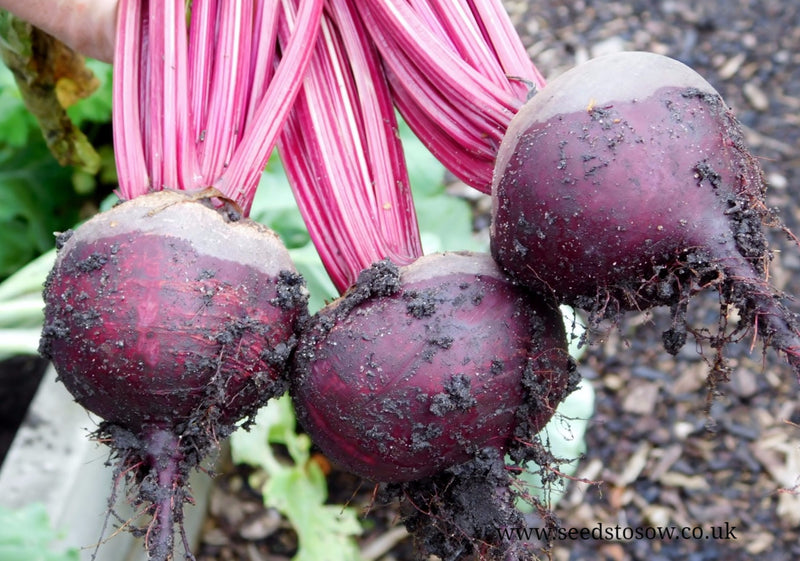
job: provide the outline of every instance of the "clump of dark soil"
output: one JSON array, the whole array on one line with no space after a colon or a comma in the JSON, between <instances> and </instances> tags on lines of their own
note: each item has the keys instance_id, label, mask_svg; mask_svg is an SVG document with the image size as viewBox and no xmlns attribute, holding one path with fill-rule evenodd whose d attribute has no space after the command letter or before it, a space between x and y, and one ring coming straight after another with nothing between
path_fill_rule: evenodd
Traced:
<instances>
[{"instance_id":1,"label":"clump of dark soil","mask_svg":"<svg viewBox=\"0 0 800 561\"><path fill-rule=\"evenodd\" d=\"M430 478L396 485L389 485L384 489L385 497L401 500L405 526L413 535L418 551L436 555L444 561L455 561L477 553L485 559L503 559L513 553L518 554L519 545L504 538L502 530L509 527L520 527L523 523L522 516L515 506L515 496L512 490L512 478L503 458L496 449L485 449L469 462L448 469Z\"/></svg>"}]
</instances>

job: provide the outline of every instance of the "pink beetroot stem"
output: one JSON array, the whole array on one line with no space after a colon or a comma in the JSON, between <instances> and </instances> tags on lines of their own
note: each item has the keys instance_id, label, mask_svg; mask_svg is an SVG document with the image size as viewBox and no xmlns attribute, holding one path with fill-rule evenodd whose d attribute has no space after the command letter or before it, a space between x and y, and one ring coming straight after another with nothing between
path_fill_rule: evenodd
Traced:
<instances>
[{"instance_id":1,"label":"pink beetroot stem","mask_svg":"<svg viewBox=\"0 0 800 561\"><path fill-rule=\"evenodd\" d=\"M466 183L485 193L489 194L496 153L510 121L534 89L544 87L545 80L529 58L500 0L360 0L358 9L365 26L380 51L391 85L395 104L416 134L445 166Z\"/></svg>"},{"instance_id":2,"label":"pink beetroot stem","mask_svg":"<svg viewBox=\"0 0 800 561\"><path fill-rule=\"evenodd\" d=\"M423 253L407 173L390 94L377 52L355 11L357 0L329 0L303 86L281 136L279 149L299 207L325 267L338 290L342 292L354 282L361 271L377 261L387 258L400 265L410 263ZM281 42L289 30L281 27Z\"/></svg>"},{"instance_id":3,"label":"pink beetroot stem","mask_svg":"<svg viewBox=\"0 0 800 561\"><path fill-rule=\"evenodd\" d=\"M312 237L330 277L341 293L355 281L360 271L384 257L402 266L421 256L422 250L392 105L396 105L410 126L440 161L464 181L488 194L497 152L508 125L533 88L542 87L545 81L530 60L499 0L328 0L321 30L306 79L280 140L280 151L299 206Z\"/></svg>"},{"instance_id":4,"label":"pink beetroot stem","mask_svg":"<svg viewBox=\"0 0 800 561\"><path fill-rule=\"evenodd\" d=\"M296 14L287 15L292 3L287 0L193 0L188 28L185 0L120 0L119 8L112 119L121 198L128 199L160 189L196 190L214 186L248 214L260 177L301 84L319 26L324 0L304 0ZM278 24L287 17L293 17L292 34L285 42L279 61L276 41Z\"/></svg>"}]
</instances>

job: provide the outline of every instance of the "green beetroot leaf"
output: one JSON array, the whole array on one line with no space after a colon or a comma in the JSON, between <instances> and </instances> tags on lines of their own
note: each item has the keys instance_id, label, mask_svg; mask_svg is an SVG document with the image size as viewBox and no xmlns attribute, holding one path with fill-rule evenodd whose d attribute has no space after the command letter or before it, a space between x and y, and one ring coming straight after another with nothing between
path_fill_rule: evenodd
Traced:
<instances>
[{"instance_id":1,"label":"green beetroot leaf","mask_svg":"<svg viewBox=\"0 0 800 561\"><path fill-rule=\"evenodd\" d=\"M785 352L796 369L800 341L795 321L781 303L778 292L765 281L770 257L762 226L776 221L764 204L765 188L759 163L746 149L740 124L712 86L691 69L672 59L649 53L621 53L594 59L569 71L549 83L522 108L510 126L498 153L493 188L492 255L515 278L552 292L561 301L586 309L598 316L613 316L621 311L668 304L674 308L675 326L665 334L665 348L676 353L686 340L685 311L690 294L706 285L718 286L724 305L733 304L742 310L742 328L756 325L768 344Z\"/></svg>"},{"instance_id":2,"label":"green beetroot leaf","mask_svg":"<svg viewBox=\"0 0 800 561\"><path fill-rule=\"evenodd\" d=\"M161 191L133 199L89 220L75 231L62 235L56 261L45 286L45 322L40 351L52 361L63 383L79 403L104 419L97 433L120 456L116 469L138 489L134 504L144 504L154 519L147 531L151 559L168 559L172 551L173 523L180 522L182 505L189 493L183 489L188 473L217 442L232 431L235 424L286 388L285 366L295 343L299 325L307 313L305 288L278 236L265 227L239 216L232 207L216 208L211 201L175 191Z\"/></svg>"},{"instance_id":3,"label":"green beetroot leaf","mask_svg":"<svg viewBox=\"0 0 800 561\"><path fill-rule=\"evenodd\" d=\"M487 254L447 253L427 255L400 269L385 260L366 270L344 296L317 313L304 331L295 355L291 389L301 423L324 452L349 470L373 481L397 482L421 479L468 460L485 447L503 451L524 445L547 422L572 383L573 365L566 349L564 327L555 304L512 285Z\"/></svg>"}]
</instances>

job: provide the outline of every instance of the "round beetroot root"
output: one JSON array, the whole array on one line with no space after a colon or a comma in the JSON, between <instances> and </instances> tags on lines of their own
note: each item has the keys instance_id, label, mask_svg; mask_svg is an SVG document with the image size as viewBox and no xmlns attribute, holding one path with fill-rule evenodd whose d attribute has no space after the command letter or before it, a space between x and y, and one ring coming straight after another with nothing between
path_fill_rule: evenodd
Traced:
<instances>
[{"instance_id":1,"label":"round beetroot root","mask_svg":"<svg viewBox=\"0 0 800 561\"><path fill-rule=\"evenodd\" d=\"M92 218L73 232L62 235L56 263L47 281L44 294L46 306L41 352L52 361L63 383L79 403L105 420L97 433L119 455L118 469L140 490L134 501L152 503L153 524L148 531L151 559L165 559L172 553L173 520L179 520L186 474L240 420L286 389L286 364L295 343L299 324L307 314L305 288L278 236L227 207L215 208L212 199L199 199L177 192L162 191L128 201Z\"/></svg>"},{"instance_id":2,"label":"round beetroot root","mask_svg":"<svg viewBox=\"0 0 800 561\"><path fill-rule=\"evenodd\" d=\"M559 300L592 312L595 317L612 317L622 311L669 304L675 311L675 328L665 334L665 348L674 353L686 342L685 310L690 294L709 285L719 288L724 307L731 304L741 310L743 331L755 325L768 344L784 352L800 374L800 339L796 321L781 302L780 294L765 281L770 255L762 228L778 224L764 203L765 187L758 161L748 152L739 123L716 91L694 71L673 59L649 53L627 52L596 58L559 76L539 92L516 114L499 149L493 187L492 254L501 266L514 277L530 285L551 291ZM721 338L712 344L719 347L728 339Z\"/></svg>"},{"instance_id":3,"label":"round beetroot root","mask_svg":"<svg viewBox=\"0 0 800 561\"><path fill-rule=\"evenodd\" d=\"M568 355L563 324L555 303L513 285L486 254L449 253L426 256L401 269L384 261L363 272L357 283L341 298L317 313L299 340L290 387L301 422L321 449L346 469L374 481L391 482L417 480L469 459L487 446L502 451L528 440L548 421L573 382L574 366Z\"/></svg>"}]
</instances>

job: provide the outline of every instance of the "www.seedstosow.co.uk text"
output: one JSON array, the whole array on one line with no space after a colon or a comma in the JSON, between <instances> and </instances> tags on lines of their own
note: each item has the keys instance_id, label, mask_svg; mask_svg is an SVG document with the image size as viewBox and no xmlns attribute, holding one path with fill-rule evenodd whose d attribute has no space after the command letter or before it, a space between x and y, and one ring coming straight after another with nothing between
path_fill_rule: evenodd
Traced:
<instances>
[{"instance_id":1,"label":"www.seedstosow.co.uk text","mask_svg":"<svg viewBox=\"0 0 800 561\"><path fill-rule=\"evenodd\" d=\"M726 522L722 524L703 527L697 526L663 526L632 527L617 525L613 526L600 523L593 527L575 528L559 527L555 528L515 527L498 528L497 532L501 539L524 541L557 541L580 540L612 541L656 540L737 540L736 527Z\"/></svg>"}]
</instances>

